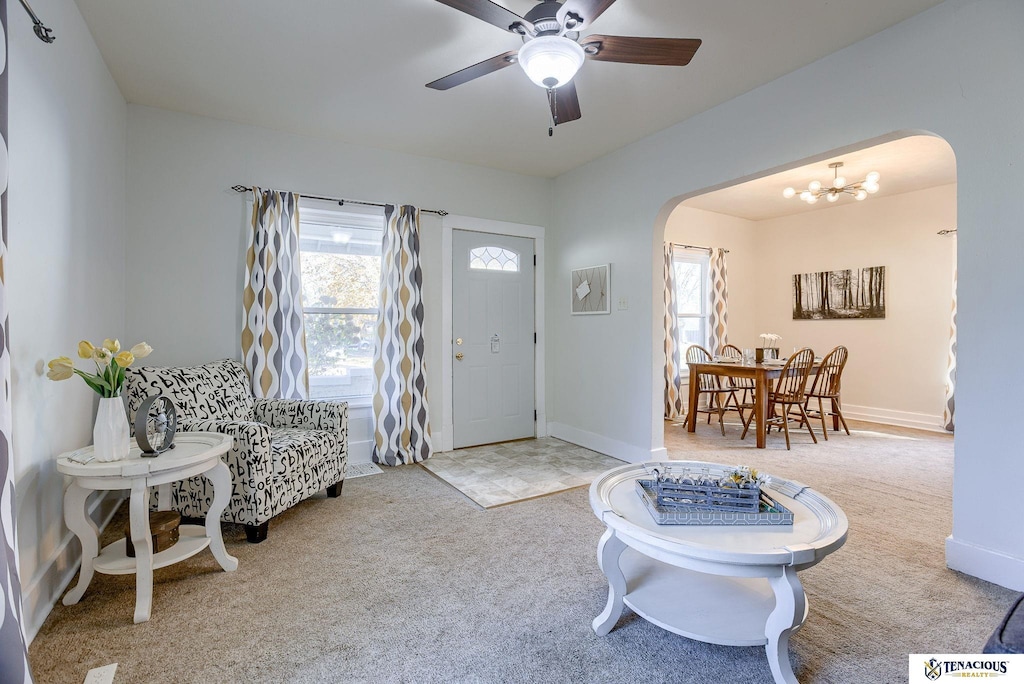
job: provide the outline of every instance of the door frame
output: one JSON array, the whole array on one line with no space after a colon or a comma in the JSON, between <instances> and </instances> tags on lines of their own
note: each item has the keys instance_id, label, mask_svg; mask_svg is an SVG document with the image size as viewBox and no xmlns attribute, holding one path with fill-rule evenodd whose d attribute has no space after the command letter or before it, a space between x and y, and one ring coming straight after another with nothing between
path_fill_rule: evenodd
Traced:
<instances>
[{"instance_id":1,"label":"door frame","mask_svg":"<svg viewBox=\"0 0 1024 684\"><path fill-rule=\"evenodd\" d=\"M454 442L453 347L454 342L452 301L453 289L453 230L457 229L481 233L486 233L534 239L536 262L534 273L534 323L537 339L535 346L535 361L534 400L537 417L535 428L535 437L547 436L545 405L545 352L544 304L545 298L544 274L545 256L545 231L544 227L457 215L446 215L442 223L442 328L444 335L442 350L442 390L443 396L441 430L439 437L439 451L452 451Z\"/></svg>"}]
</instances>

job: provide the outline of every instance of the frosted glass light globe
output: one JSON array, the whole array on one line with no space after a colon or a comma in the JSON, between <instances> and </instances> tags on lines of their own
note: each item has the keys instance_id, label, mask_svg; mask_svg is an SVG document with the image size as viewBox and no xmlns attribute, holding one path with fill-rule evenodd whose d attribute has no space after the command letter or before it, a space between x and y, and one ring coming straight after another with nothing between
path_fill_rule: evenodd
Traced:
<instances>
[{"instance_id":1,"label":"frosted glass light globe","mask_svg":"<svg viewBox=\"0 0 1024 684\"><path fill-rule=\"evenodd\" d=\"M879 191L879 184L867 182L863 185L863 189L867 191L868 193L873 194Z\"/></svg>"},{"instance_id":2,"label":"frosted glass light globe","mask_svg":"<svg viewBox=\"0 0 1024 684\"><path fill-rule=\"evenodd\" d=\"M796 193L795 189L791 187L788 187L783 190L783 197L788 199L793 197Z\"/></svg>"},{"instance_id":3,"label":"frosted glass light globe","mask_svg":"<svg viewBox=\"0 0 1024 684\"><path fill-rule=\"evenodd\" d=\"M834 193L829 193L826 198L828 202L832 203L837 201L838 199L838 194Z\"/></svg>"},{"instance_id":4,"label":"frosted glass light globe","mask_svg":"<svg viewBox=\"0 0 1024 684\"><path fill-rule=\"evenodd\" d=\"M819 181L815 180L810 183L808 187L811 192L816 192L821 189L822 185Z\"/></svg>"},{"instance_id":5,"label":"frosted glass light globe","mask_svg":"<svg viewBox=\"0 0 1024 684\"><path fill-rule=\"evenodd\" d=\"M877 171L873 171L868 173L865 179L867 183L877 184L880 179L880 175Z\"/></svg>"},{"instance_id":6,"label":"frosted glass light globe","mask_svg":"<svg viewBox=\"0 0 1024 684\"><path fill-rule=\"evenodd\" d=\"M807 201L808 204L814 204L818 202L818 197L811 195L809 199Z\"/></svg>"},{"instance_id":7,"label":"frosted glass light globe","mask_svg":"<svg viewBox=\"0 0 1024 684\"><path fill-rule=\"evenodd\" d=\"M585 54L582 47L573 40L560 36L542 36L530 40L521 47L518 54L518 62L531 80L539 86L546 88L557 88L569 83L584 62Z\"/></svg>"},{"instance_id":8,"label":"frosted glass light globe","mask_svg":"<svg viewBox=\"0 0 1024 684\"><path fill-rule=\"evenodd\" d=\"M867 191L863 189L858 189L855 195L855 199L859 201L864 200L867 196Z\"/></svg>"},{"instance_id":9,"label":"frosted glass light globe","mask_svg":"<svg viewBox=\"0 0 1024 684\"><path fill-rule=\"evenodd\" d=\"M833 187L839 189L843 188L846 184L846 180L844 176L839 176L834 179L833 183Z\"/></svg>"}]
</instances>

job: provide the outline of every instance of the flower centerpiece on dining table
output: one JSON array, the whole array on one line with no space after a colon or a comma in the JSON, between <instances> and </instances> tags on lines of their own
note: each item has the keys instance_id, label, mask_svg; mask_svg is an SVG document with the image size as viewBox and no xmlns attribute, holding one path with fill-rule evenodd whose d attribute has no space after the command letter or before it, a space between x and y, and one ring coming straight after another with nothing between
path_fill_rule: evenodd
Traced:
<instances>
[{"instance_id":1,"label":"flower centerpiece on dining table","mask_svg":"<svg viewBox=\"0 0 1024 684\"><path fill-rule=\"evenodd\" d=\"M757 356L756 361L759 363L768 358L779 359L779 344L781 340L781 336L773 333L762 333L759 337L761 341L761 346L757 348L756 352Z\"/></svg>"},{"instance_id":2,"label":"flower centerpiece on dining table","mask_svg":"<svg viewBox=\"0 0 1024 684\"><path fill-rule=\"evenodd\" d=\"M101 396L93 432L94 442L94 456L97 461L106 462L119 460L127 457L130 448L127 416L120 396L125 380L125 370L137 359L147 357L153 350L145 341L135 345L129 350L122 350L119 340L107 338L99 347L85 340L78 343L78 355L81 359L90 360L95 364L96 373L91 373L75 368L71 357L62 356L48 362L47 378L56 381L63 381L77 374L93 390Z\"/></svg>"}]
</instances>

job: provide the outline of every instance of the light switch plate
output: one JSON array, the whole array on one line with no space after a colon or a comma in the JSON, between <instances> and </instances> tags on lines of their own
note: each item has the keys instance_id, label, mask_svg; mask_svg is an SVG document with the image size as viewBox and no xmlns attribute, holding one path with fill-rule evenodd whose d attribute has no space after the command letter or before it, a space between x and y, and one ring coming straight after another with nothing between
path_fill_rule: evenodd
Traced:
<instances>
[{"instance_id":1,"label":"light switch plate","mask_svg":"<svg viewBox=\"0 0 1024 684\"><path fill-rule=\"evenodd\" d=\"M117 667L117 663L113 663L105 666L89 670L83 684L112 684Z\"/></svg>"},{"instance_id":2,"label":"light switch plate","mask_svg":"<svg viewBox=\"0 0 1024 684\"><path fill-rule=\"evenodd\" d=\"M628 301L627 297L619 297L618 302L618 310L628 310Z\"/></svg>"}]
</instances>

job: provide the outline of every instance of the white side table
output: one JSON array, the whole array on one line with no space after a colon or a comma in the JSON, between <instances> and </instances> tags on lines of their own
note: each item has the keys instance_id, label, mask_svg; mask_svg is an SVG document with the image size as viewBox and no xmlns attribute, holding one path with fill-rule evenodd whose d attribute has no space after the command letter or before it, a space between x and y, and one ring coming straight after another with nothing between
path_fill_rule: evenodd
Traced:
<instances>
[{"instance_id":1,"label":"white side table","mask_svg":"<svg viewBox=\"0 0 1024 684\"><path fill-rule=\"evenodd\" d=\"M224 571L234 571L238 565L237 559L227 554L221 535L220 517L229 502L232 476L220 457L232 447L233 438L222 433L189 432L176 435L175 448L154 457L142 458L140 449L133 447L127 459L105 463L93 461L83 464L71 461L65 453L57 461L57 470L73 478L64 495L65 524L78 536L82 546L82 564L78 584L63 597L64 606L76 604L88 588L95 571L108 574L136 574L136 603L134 623L143 623L150 619L153 588L153 570L171 565L195 555L208 546ZM159 510L170 510L171 483L201 474L210 480L214 488L214 497L204 525L182 525L179 531L179 541L168 549L154 554L149 523L149 487L157 487ZM86 513L86 501L92 491L130 490L130 533L136 555L134 559L126 555L126 540L122 539L98 550L98 529ZM89 450L81 450L86 456Z\"/></svg>"}]
</instances>

